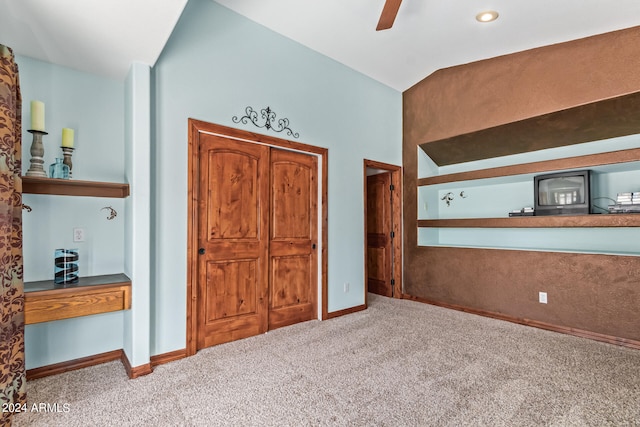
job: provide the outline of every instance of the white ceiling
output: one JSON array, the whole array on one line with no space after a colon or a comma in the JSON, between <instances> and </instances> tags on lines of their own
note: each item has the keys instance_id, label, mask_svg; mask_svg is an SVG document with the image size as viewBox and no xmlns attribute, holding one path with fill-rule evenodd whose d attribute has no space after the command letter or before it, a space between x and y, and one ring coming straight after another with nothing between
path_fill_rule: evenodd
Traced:
<instances>
[{"instance_id":1,"label":"white ceiling","mask_svg":"<svg viewBox=\"0 0 640 427\"><path fill-rule=\"evenodd\" d=\"M171 33L187 1L186 0L0 0L0 42L12 48L15 53L83 71L123 80L133 62L140 62L151 65L155 63Z\"/></svg>"},{"instance_id":2,"label":"white ceiling","mask_svg":"<svg viewBox=\"0 0 640 427\"><path fill-rule=\"evenodd\" d=\"M438 69L523 50L629 27L640 25L640 0L404 0L392 29L380 32L374 31L385 0L215 0L220 4L310 48L352 68L399 91L403 91ZM0 0L0 42L11 47L19 54L93 73L123 79L133 61L154 65L184 7L186 0ZM485 9L495 9L501 14L494 23L480 24L475 19L475 15Z\"/></svg>"}]
</instances>

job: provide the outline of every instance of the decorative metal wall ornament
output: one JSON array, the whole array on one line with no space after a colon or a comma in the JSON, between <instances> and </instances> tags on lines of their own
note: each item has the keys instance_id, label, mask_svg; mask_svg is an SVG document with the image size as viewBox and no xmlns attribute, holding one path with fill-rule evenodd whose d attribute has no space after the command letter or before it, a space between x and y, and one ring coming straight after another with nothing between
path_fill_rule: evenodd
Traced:
<instances>
[{"instance_id":1,"label":"decorative metal wall ornament","mask_svg":"<svg viewBox=\"0 0 640 427\"><path fill-rule=\"evenodd\" d=\"M286 131L287 135L297 138L299 137L299 133L295 132L289 128L289 121L287 118L277 119L277 125L274 124L276 117L276 113L274 112L268 107L260 111L262 119L266 122L262 125L258 124L258 112L254 110L251 106L247 106L245 110L245 116L239 118L236 116L231 117L234 123L241 123L246 124L250 122L259 128L264 128L278 132Z\"/></svg>"},{"instance_id":2,"label":"decorative metal wall ornament","mask_svg":"<svg viewBox=\"0 0 640 427\"><path fill-rule=\"evenodd\" d=\"M454 199L454 195L452 192L448 192L448 193L444 195L441 199L441 200L445 201L447 206L449 207L451 205L451 201Z\"/></svg>"},{"instance_id":3,"label":"decorative metal wall ornament","mask_svg":"<svg viewBox=\"0 0 640 427\"><path fill-rule=\"evenodd\" d=\"M104 207L100 210L109 210L109 215L107 218L107 220L113 220L117 215L117 211L110 206L106 207Z\"/></svg>"}]
</instances>

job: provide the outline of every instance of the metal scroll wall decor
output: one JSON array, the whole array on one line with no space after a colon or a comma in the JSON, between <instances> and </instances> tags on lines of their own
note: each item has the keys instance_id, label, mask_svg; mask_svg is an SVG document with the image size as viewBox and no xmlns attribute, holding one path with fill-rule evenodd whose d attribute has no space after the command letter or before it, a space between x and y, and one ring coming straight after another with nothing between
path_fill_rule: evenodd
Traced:
<instances>
[{"instance_id":1,"label":"metal scroll wall decor","mask_svg":"<svg viewBox=\"0 0 640 427\"><path fill-rule=\"evenodd\" d=\"M270 107L260 110L261 117L266 121L262 125L258 123L258 112L254 110L250 105L245 110L245 115L242 117L233 116L231 120L235 123L241 123L246 124L250 122L259 128L264 128L278 132L286 131L286 134L295 138L299 138L299 133L293 131L289 126L289 120L285 118L278 119L276 124L276 113L271 110Z\"/></svg>"},{"instance_id":2,"label":"metal scroll wall decor","mask_svg":"<svg viewBox=\"0 0 640 427\"><path fill-rule=\"evenodd\" d=\"M104 207L100 210L109 210L109 215L107 218L107 220L113 220L117 215L117 211L110 206L106 207Z\"/></svg>"}]
</instances>

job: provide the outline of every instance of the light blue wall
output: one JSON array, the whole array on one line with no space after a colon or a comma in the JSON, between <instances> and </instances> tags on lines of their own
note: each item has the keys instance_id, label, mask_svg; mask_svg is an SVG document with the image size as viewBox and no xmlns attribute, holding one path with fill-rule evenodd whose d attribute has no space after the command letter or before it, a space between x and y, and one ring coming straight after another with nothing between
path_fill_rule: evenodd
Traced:
<instances>
[{"instance_id":1,"label":"light blue wall","mask_svg":"<svg viewBox=\"0 0 640 427\"><path fill-rule=\"evenodd\" d=\"M46 111L45 126L49 134L44 136L45 154L45 167L51 164L56 156L61 157L61 128L66 127L75 128L75 151L73 157L73 179L124 182L124 94L123 83L24 57L18 56L23 106L23 174L29 167L31 136L27 131L30 126L30 100L44 101ZM116 199L37 195L25 194L24 203L32 207L34 211L23 214L24 260L24 281L48 280L53 278L53 255L55 247L78 248L80 252L80 276L121 273L124 265L124 200ZM26 364L28 369L122 348L123 344L123 314L119 312L27 326L25 334ZM74 227L84 227L86 234L86 242L73 243L72 232ZM104 206L113 206L120 215L113 220L107 221L107 211L100 211Z\"/></svg>"},{"instance_id":2,"label":"light blue wall","mask_svg":"<svg viewBox=\"0 0 640 427\"><path fill-rule=\"evenodd\" d=\"M640 228L579 228L557 229L502 229L420 228L418 234L419 245L479 247L605 253L632 255L640 255ZM445 218L506 217L509 211L533 205L533 173L509 177L419 187L418 193L418 214L420 219ZM421 177L495 167L640 147L640 134L522 154L467 163L434 169L430 168L429 159L419 155L419 169ZM594 167L592 198L595 205L605 208L612 202L606 198L615 198L618 192L640 191L640 163L632 163ZM441 198L449 192L453 193L454 199L448 207ZM463 190L466 198L459 196Z\"/></svg>"},{"instance_id":3,"label":"light blue wall","mask_svg":"<svg viewBox=\"0 0 640 427\"><path fill-rule=\"evenodd\" d=\"M329 148L329 242L328 311L336 311L364 303L363 158L401 165L401 94L354 71L244 18L209 0L191 0L154 69L155 140L152 165L153 187L153 226L152 283L152 355L184 348L186 324L187 161L187 124L190 117L214 123L256 131L256 127L232 123L231 117L243 115L246 106L260 109L270 106L280 118L289 118L291 129L300 133L299 142ZM343 282L350 282L350 293L343 293Z\"/></svg>"},{"instance_id":4,"label":"light blue wall","mask_svg":"<svg viewBox=\"0 0 640 427\"><path fill-rule=\"evenodd\" d=\"M150 353L150 184L150 67L140 63L133 63L125 82L125 166L126 180L130 185L130 196L125 199L126 222L124 271L132 281L132 298L131 309L124 313L124 351L132 367L136 367L149 363Z\"/></svg>"}]
</instances>

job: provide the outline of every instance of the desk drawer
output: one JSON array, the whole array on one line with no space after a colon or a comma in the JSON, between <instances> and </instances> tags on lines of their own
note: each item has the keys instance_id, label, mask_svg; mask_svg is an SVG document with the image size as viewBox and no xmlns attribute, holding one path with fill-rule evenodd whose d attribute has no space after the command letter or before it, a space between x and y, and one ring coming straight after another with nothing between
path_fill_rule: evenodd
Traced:
<instances>
[{"instance_id":1,"label":"desk drawer","mask_svg":"<svg viewBox=\"0 0 640 427\"><path fill-rule=\"evenodd\" d=\"M75 288L25 293L25 324L31 324L71 318L129 309L131 305L131 285L107 285Z\"/></svg>"}]
</instances>

